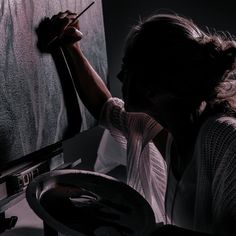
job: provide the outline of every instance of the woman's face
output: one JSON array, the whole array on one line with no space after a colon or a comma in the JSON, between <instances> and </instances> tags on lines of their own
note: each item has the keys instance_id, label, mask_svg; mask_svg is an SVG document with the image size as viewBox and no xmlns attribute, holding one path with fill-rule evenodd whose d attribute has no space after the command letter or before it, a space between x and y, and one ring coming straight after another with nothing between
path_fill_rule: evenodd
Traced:
<instances>
[{"instance_id":1,"label":"woman's face","mask_svg":"<svg viewBox=\"0 0 236 236\"><path fill-rule=\"evenodd\" d=\"M175 104L173 108L173 100L172 96L163 90L157 88L151 89L156 92L152 94L145 84L145 82L141 82L132 73L127 71L123 65L121 70L117 76L117 78L121 81L122 85L122 90L123 98L125 105L125 110L129 112L143 112L151 116L155 119L161 124L165 127L166 125L165 121L167 116L172 116L171 111L178 109ZM141 80L144 81L146 80Z\"/></svg>"},{"instance_id":2,"label":"woman's face","mask_svg":"<svg viewBox=\"0 0 236 236\"><path fill-rule=\"evenodd\" d=\"M127 71L125 69L123 65L122 66L122 67L120 71L117 75L117 77L122 84L122 87L121 87L123 99L125 103L125 108L127 108L128 100L128 96L129 90L128 92L129 84L129 80L127 75Z\"/></svg>"},{"instance_id":3,"label":"woman's face","mask_svg":"<svg viewBox=\"0 0 236 236\"><path fill-rule=\"evenodd\" d=\"M122 89L123 99L125 103L125 110L131 112L144 112L148 114L152 114L154 109L157 104L155 100L155 103L150 95L150 90L146 81L145 82L145 77L144 73L140 70L139 72L138 70L132 71L131 69L127 70L127 69L123 64L121 70L117 76L117 78L121 81L122 85Z\"/></svg>"},{"instance_id":4,"label":"woman's face","mask_svg":"<svg viewBox=\"0 0 236 236\"><path fill-rule=\"evenodd\" d=\"M144 85L140 82L139 81L132 72L128 71L124 66L122 66L121 71L118 73L117 78L121 81L122 85L122 91L123 99L125 103L125 107L126 111L133 112L144 112L148 113L148 110L151 104L149 100L147 98L147 90Z\"/></svg>"}]
</instances>

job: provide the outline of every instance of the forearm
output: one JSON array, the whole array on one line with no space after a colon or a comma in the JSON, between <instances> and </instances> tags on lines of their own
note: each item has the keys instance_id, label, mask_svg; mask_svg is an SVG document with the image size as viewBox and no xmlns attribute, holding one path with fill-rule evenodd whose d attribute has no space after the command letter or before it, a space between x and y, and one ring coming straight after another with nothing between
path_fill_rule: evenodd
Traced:
<instances>
[{"instance_id":1,"label":"forearm","mask_svg":"<svg viewBox=\"0 0 236 236\"><path fill-rule=\"evenodd\" d=\"M64 52L70 68L76 89L82 101L93 116L98 119L102 108L104 104L111 96L111 95L105 84L86 58L83 54L80 48L79 43L68 45L63 47Z\"/></svg>"}]
</instances>

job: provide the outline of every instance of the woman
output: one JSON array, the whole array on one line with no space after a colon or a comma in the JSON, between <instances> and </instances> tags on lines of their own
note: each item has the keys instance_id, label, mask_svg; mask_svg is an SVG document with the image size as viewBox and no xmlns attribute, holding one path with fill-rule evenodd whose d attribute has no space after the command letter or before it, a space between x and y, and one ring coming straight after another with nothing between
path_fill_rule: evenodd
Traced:
<instances>
[{"instance_id":1,"label":"woman","mask_svg":"<svg viewBox=\"0 0 236 236\"><path fill-rule=\"evenodd\" d=\"M181 227L199 232L212 233L227 235L236 232L236 121L235 116L236 112L235 93L236 84L233 74L235 67L236 44L234 40L203 32L192 21L176 15L157 15L150 17L133 28L128 36L121 70L118 77L123 84L122 89L124 101L112 97L105 85L91 66L83 54L78 41L82 38L78 23L68 26L76 15L68 11L52 17L51 22L52 36L60 34L60 43L64 50L74 77L76 87L84 103L95 118L99 119L101 125L110 130L113 135L122 145L127 146L127 168L128 174L127 183L141 193L151 205L155 213L156 221Z\"/></svg>"}]
</instances>

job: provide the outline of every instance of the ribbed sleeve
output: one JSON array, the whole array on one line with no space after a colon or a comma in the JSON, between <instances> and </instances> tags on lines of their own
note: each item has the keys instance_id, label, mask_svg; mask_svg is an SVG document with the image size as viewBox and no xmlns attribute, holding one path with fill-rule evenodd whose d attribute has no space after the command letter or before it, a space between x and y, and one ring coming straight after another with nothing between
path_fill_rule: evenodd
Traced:
<instances>
[{"instance_id":1,"label":"ribbed sleeve","mask_svg":"<svg viewBox=\"0 0 236 236\"><path fill-rule=\"evenodd\" d=\"M129 118L127 114L124 110L124 102L121 100L117 98L110 98L104 105L101 112L99 121L99 125L106 129L108 129L117 142L119 142L122 146L122 147L126 149L128 133L128 126Z\"/></svg>"},{"instance_id":2,"label":"ribbed sleeve","mask_svg":"<svg viewBox=\"0 0 236 236\"><path fill-rule=\"evenodd\" d=\"M161 155L151 141L163 128L156 121L146 114L142 113L136 113L126 112L124 109L124 105L123 101L117 98L112 98L107 101L102 110L100 118L100 125L109 130L114 138L127 150L127 183L145 197L145 198L153 208L157 222L165 221L164 198L166 187L166 166L164 160Z\"/></svg>"}]
</instances>

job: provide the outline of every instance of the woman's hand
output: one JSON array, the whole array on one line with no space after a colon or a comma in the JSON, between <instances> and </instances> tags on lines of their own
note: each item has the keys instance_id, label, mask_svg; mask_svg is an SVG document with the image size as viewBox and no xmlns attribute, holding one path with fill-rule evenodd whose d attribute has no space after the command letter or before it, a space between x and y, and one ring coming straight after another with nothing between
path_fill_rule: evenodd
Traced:
<instances>
[{"instance_id":1,"label":"woman's hand","mask_svg":"<svg viewBox=\"0 0 236 236\"><path fill-rule=\"evenodd\" d=\"M64 11L66 12L61 12L56 15L53 16L50 20L51 34L52 40L56 37L58 37L58 40L63 44L73 44L77 42L82 39L82 34L79 29L80 29L78 20L74 21L77 15L76 13L73 13L69 11Z\"/></svg>"},{"instance_id":2,"label":"woman's hand","mask_svg":"<svg viewBox=\"0 0 236 236\"><path fill-rule=\"evenodd\" d=\"M74 21L74 19L78 15L69 11L64 11L66 12L61 12L55 15L51 18L46 18L41 21L39 25L36 29L36 33L38 37L37 48L42 52L50 52L50 49L63 45L73 45L77 43L78 45L78 41L82 39L82 34L79 29L80 29L78 20Z\"/></svg>"},{"instance_id":3,"label":"woman's hand","mask_svg":"<svg viewBox=\"0 0 236 236\"><path fill-rule=\"evenodd\" d=\"M99 119L101 111L105 103L111 96L111 95L106 85L92 66L87 59L80 48L78 41L82 38L82 34L79 30L79 22L75 19L77 15L69 11L61 12L51 18L45 18L40 24L36 31L38 38L37 46L41 53L51 53L55 59L59 59L56 57L61 56L65 57L67 64L69 67L76 89L82 101L95 119ZM58 38L55 40L53 39Z\"/></svg>"}]
</instances>

